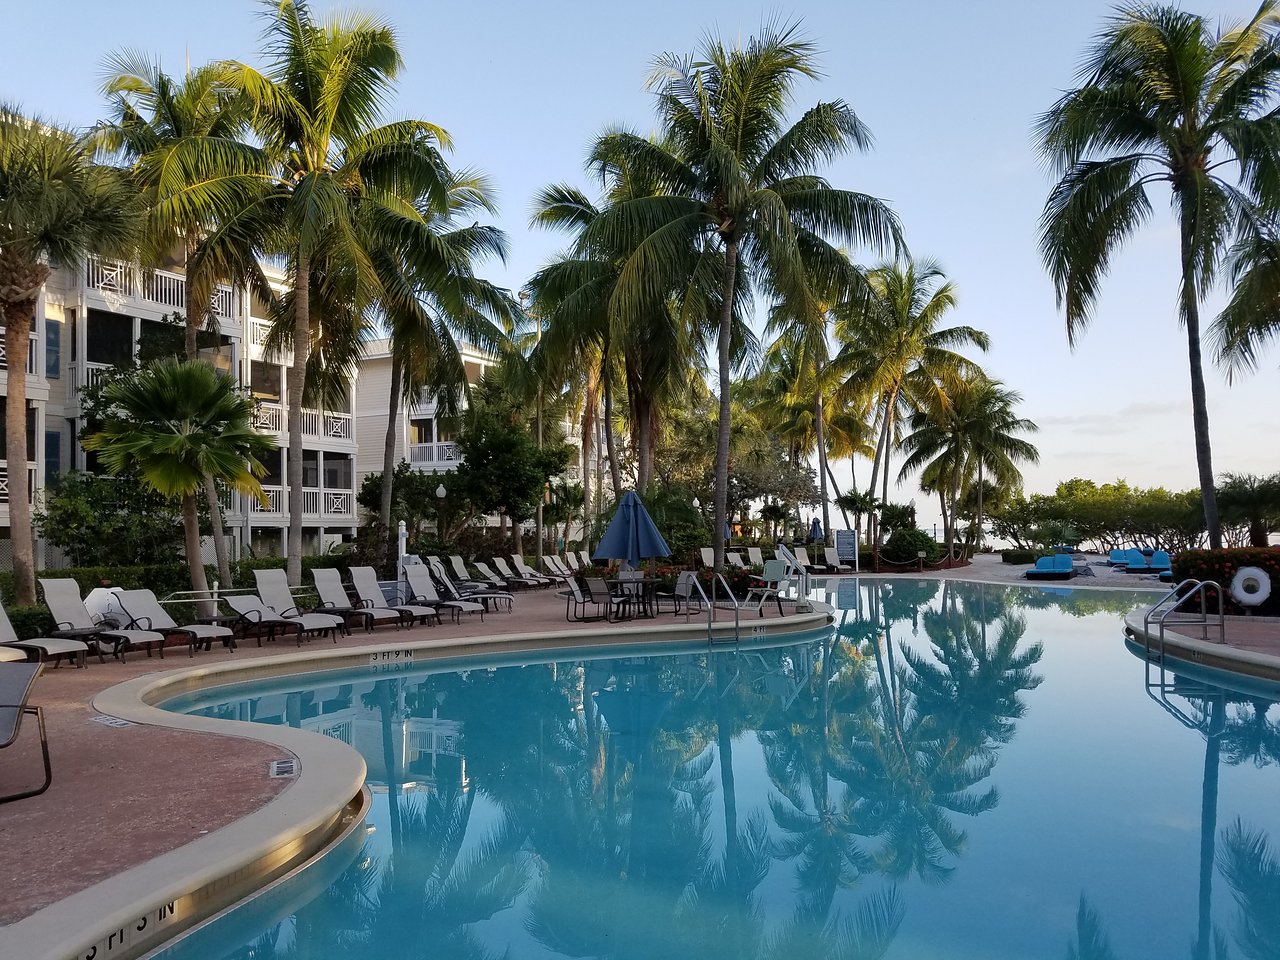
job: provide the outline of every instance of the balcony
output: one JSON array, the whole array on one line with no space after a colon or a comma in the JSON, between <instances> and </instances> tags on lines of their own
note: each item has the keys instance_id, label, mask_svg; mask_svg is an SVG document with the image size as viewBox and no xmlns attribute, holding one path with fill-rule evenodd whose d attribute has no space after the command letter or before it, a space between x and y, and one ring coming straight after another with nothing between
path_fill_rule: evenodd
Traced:
<instances>
[{"instance_id":1,"label":"balcony","mask_svg":"<svg viewBox=\"0 0 1280 960\"><path fill-rule=\"evenodd\" d=\"M86 283L89 289L116 298L134 298L150 303L179 310L186 309L185 291L186 280L183 275L164 270L144 271L136 265L106 258L90 257L86 265ZM229 286L218 284L211 300L211 306L218 317L229 320L235 317L235 291Z\"/></svg>"},{"instance_id":2,"label":"balcony","mask_svg":"<svg viewBox=\"0 0 1280 960\"><path fill-rule=\"evenodd\" d=\"M109 364L95 363L86 361L79 373L77 387L81 389L97 386L101 380L108 376L114 368Z\"/></svg>"},{"instance_id":3,"label":"balcony","mask_svg":"<svg viewBox=\"0 0 1280 960\"><path fill-rule=\"evenodd\" d=\"M304 437L331 440L351 440L353 436L352 416L348 414L305 408L301 411L301 432ZM255 411L254 426L259 432L281 434L287 432L287 418L284 406L277 403L259 402Z\"/></svg>"},{"instance_id":4,"label":"balcony","mask_svg":"<svg viewBox=\"0 0 1280 960\"><path fill-rule=\"evenodd\" d=\"M408 445L409 463L417 469L429 471L454 469L461 460L456 442L448 441L431 443L417 443Z\"/></svg>"},{"instance_id":5,"label":"balcony","mask_svg":"<svg viewBox=\"0 0 1280 960\"><path fill-rule=\"evenodd\" d=\"M355 492L349 489L303 488L303 517L310 519L327 519L353 521L355 514ZM263 486L265 501L246 496L241 500L250 516L273 517L283 517L288 515L288 490L282 486ZM228 500L225 505L230 509L232 501Z\"/></svg>"},{"instance_id":6,"label":"balcony","mask_svg":"<svg viewBox=\"0 0 1280 960\"><path fill-rule=\"evenodd\" d=\"M0 504L6 508L10 501L10 485L7 461L0 460ZM27 467L28 502L33 503L36 487L36 463L28 462Z\"/></svg>"},{"instance_id":7,"label":"balcony","mask_svg":"<svg viewBox=\"0 0 1280 960\"><path fill-rule=\"evenodd\" d=\"M37 372L36 349L36 334L33 330L29 337L26 371L29 376L35 376ZM5 327L0 326L0 370L7 370L7 345L5 341Z\"/></svg>"},{"instance_id":8,"label":"balcony","mask_svg":"<svg viewBox=\"0 0 1280 960\"><path fill-rule=\"evenodd\" d=\"M253 427L260 432L281 434L286 424L282 405L274 403L259 402L255 409Z\"/></svg>"}]
</instances>

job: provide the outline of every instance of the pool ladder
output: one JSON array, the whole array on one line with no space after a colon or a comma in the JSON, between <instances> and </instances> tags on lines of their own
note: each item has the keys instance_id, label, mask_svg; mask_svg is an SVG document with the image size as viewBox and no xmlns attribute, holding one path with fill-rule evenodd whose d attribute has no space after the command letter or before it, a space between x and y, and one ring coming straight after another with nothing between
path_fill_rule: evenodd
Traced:
<instances>
[{"instance_id":1,"label":"pool ladder","mask_svg":"<svg viewBox=\"0 0 1280 960\"><path fill-rule=\"evenodd\" d=\"M718 642L712 628L717 608L715 599L717 583L723 587L725 594L731 603L734 614L734 631L731 642L737 643L740 639L740 604L721 572L715 571L712 583L712 594L709 598L696 574L691 574L688 579L707 613L707 634L709 643ZM689 597L686 601L686 623L689 618ZM730 638L726 637L720 642L728 642Z\"/></svg>"},{"instance_id":2,"label":"pool ladder","mask_svg":"<svg viewBox=\"0 0 1280 960\"><path fill-rule=\"evenodd\" d=\"M1203 626L1202 640L1209 641L1209 630L1211 622L1216 621L1219 645L1225 643L1225 622L1222 587L1215 581L1201 581L1188 578L1179 583L1146 612L1143 623L1144 643L1147 659L1151 659L1151 628L1153 621L1158 625L1158 661L1164 663L1166 625L1170 623L1181 626L1186 624ZM1186 602L1199 597L1199 614L1182 614L1179 610ZM1211 589L1216 592L1217 609L1215 613L1210 610L1207 592ZM1172 619L1176 613L1180 617Z\"/></svg>"}]
</instances>

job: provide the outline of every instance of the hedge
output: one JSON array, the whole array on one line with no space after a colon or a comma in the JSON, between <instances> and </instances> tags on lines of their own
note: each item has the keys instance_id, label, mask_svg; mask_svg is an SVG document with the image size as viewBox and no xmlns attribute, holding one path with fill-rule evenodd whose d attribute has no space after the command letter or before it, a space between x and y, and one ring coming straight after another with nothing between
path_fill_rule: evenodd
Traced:
<instances>
[{"instance_id":1,"label":"hedge","mask_svg":"<svg viewBox=\"0 0 1280 960\"><path fill-rule=\"evenodd\" d=\"M6 611L10 621L18 638L23 640L49 636L49 632L55 628L55 623L52 616L44 606L9 606Z\"/></svg>"},{"instance_id":2,"label":"hedge","mask_svg":"<svg viewBox=\"0 0 1280 960\"><path fill-rule=\"evenodd\" d=\"M103 567L75 567L58 570L43 570L36 573L36 578L70 578L76 581L83 595L107 582L111 585L129 589L148 588L161 598L173 592L190 589L190 575L185 563L129 566ZM14 581L12 572L4 571L0 573L0 596L8 609L15 601Z\"/></svg>"},{"instance_id":3,"label":"hedge","mask_svg":"<svg viewBox=\"0 0 1280 960\"><path fill-rule=\"evenodd\" d=\"M1229 614L1241 614L1251 612L1258 615L1280 616L1280 548L1226 548L1218 550L1194 550L1182 551L1173 557L1173 579L1175 583L1186 579L1211 580L1221 584L1225 591L1224 610ZM1238 569L1249 566L1258 567L1270 576L1272 583L1272 593L1267 601L1246 611L1230 598L1230 585ZM1210 600L1216 608L1216 600L1210 590Z\"/></svg>"},{"instance_id":4,"label":"hedge","mask_svg":"<svg viewBox=\"0 0 1280 960\"><path fill-rule=\"evenodd\" d=\"M1034 564L1039 557L1047 555L1042 551L1031 549L1008 549L1000 551L1002 562L1006 564Z\"/></svg>"}]
</instances>

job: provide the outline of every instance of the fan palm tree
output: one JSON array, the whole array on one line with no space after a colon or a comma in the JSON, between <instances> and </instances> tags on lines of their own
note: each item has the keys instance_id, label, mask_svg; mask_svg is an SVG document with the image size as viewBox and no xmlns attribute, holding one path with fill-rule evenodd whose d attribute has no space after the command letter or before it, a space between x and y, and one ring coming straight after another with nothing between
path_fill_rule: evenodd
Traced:
<instances>
[{"instance_id":1,"label":"fan palm tree","mask_svg":"<svg viewBox=\"0 0 1280 960\"><path fill-rule=\"evenodd\" d=\"M1280 475L1261 477L1253 475L1225 474L1218 489L1219 503L1223 519L1229 523L1248 526L1250 546L1266 548L1269 544L1268 534L1280 517Z\"/></svg>"},{"instance_id":2,"label":"fan palm tree","mask_svg":"<svg viewBox=\"0 0 1280 960\"><path fill-rule=\"evenodd\" d=\"M900 474L904 478L918 472L941 495L948 556L954 546L956 505L964 488L972 481L981 486L985 472L998 483L1020 482L1019 462L1038 462L1038 450L1020 435L1038 430L1032 421L1016 416L1013 409L1021 395L982 375L956 383L930 407L913 414L910 423L911 433L903 439L903 444L908 453ZM976 524L982 523L982 507L978 505Z\"/></svg>"},{"instance_id":3,"label":"fan palm tree","mask_svg":"<svg viewBox=\"0 0 1280 960\"><path fill-rule=\"evenodd\" d=\"M1080 86L1064 95L1038 121L1041 152L1062 175L1048 198L1041 220L1041 250L1066 316L1068 339L1072 345L1089 322L1099 286L1116 250L1151 216L1150 187L1161 182L1170 185L1180 244L1179 316L1186 329L1197 463L1210 547L1223 545L1212 467L1209 423L1201 354L1200 302L1213 284L1231 239L1257 232L1257 204L1270 211L1280 206L1280 157L1272 147L1280 133L1276 94L1280 79L1280 42L1275 31L1280 20L1275 0L1264 0L1252 18L1242 24L1216 30L1209 19L1169 6L1144 3L1123 6L1108 20L1081 65Z\"/></svg>"},{"instance_id":4,"label":"fan palm tree","mask_svg":"<svg viewBox=\"0 0 1280 960\"><path fill-rule=\"evenodd\" d=\"M868 494L875 497L877 480L881 480L880 503L888 503L889 466L900 420L930 406L945 407L946 387L958 378L978 372L977 366L956 350L968 346L984 351L990 346L988 334L967 325L940 327L941 319L956 306L955 289L934 260L882 263L867 273L868 295L838 304L835 334L843 345L837 359L850 389L871 395L879 428Z\"/></svg>"},{"instance_id":5,"label":"fan palm tree","mask_svg":"<svg viewBox=\"0 0 1280 960\"><path fill-rule=\"evenodd\" d=\"M84 448L99 451L102 464L113 474L135 470L145 483L163 496L181 498L186 554L194 591L207 592L208 588L201 554L197 497L207 476L250 495L263 495L258 478L266 471L259 459L275 448L274 439L253 430L254 400L238 391L232 381L205 362L165 359L105 387L104 398L114 411L100 431L83 439Z\"/></svg>"},{"instance_id":6,"label":"fan palm tree","mask_svg":"<svg viewBox=\"0 0 1280 960\"><path fill-rule=\"evenodd\" d=\"M438 149L451 145L447 133L433 124L411 119L378 124L402 62L395 32L375 15L349 12L317 22L305 3L285 0L268 5L265 35L266 72L236 61L219 65L226 83L247 98L252 126L274 168L260 191L223 221L202 246L201 255L217 258L235 252L282 253L287 261L291 288L277 321L274 342L293 346L293 362L288 375L289 580L296 584L301 576L303 475L301 418L305 390L314 394L343 375L358 356L362 320L382 289L373 254L385 245L401 251L431 248L428 218L405 199L433 195L437 209L447 208L450 176ZM321 349L313 370L307 366L315 345ZM415 231L424 244L410 240Z\"/></svg>"},{"instance_id":7,"label":"fan palm tree","mask_svg":"<svg viewBox=\"0 0 1280 960\"><path fill-rule=\"evenodd\" d=\"M3 314L7 363L5 451L9 480L9 521L17 604L28 605L35 603L33 547L30 503L27 492L27 413L26 366L37 301L55 263L74 268L89 254L132 256L138 237L140 207L135 190L119 170L93 162L90 151L69 134L0 103L0 310Z\"/></svg>"},{"instance_id":8,"label":"fan palm tree","mask_svg":"<svg viewBox=\"0 0 1280 960\"><path fill-rule=\"evenodd\" d=\"M589 238L632 251L623 267L613 305L623 318L641 317L677 283L694 274L693 266L712 253L721 260L716 351L719 374L719 406L714 501L714 530L723 530L727 517L734 317L742 311L753 287L789 300L798 308L815 300L810 280L827 281L843 272L848 260L827 238L852 245L900 246L898 221L886 204L870 196L833 187L816 171L820 163L871 145L870 133L845 101L818 102L792 124L787 117L798 81L818 75L815 48L793 25L769 26L745 43L731 46L711 37L696 57L666 54L656 60L649 84L655 90L662 139L656 141L619 128L599 138L593 160L622 164L660 186L660 194L617 203L587 231ZM723 564L723 540L716 536L715 566Z\"/></svg>"},{"instance_id":9,"label":"fan palm tree","mask_svg":"<svg viewBox=\"0 0 1280 960\"><path fill-rule=\"evenodd\" d=\"M95 127L89 140L101 151L124 160L147 206L144 224L144 261L161 264L176 248L182 250L184 267L185 355L190 361L198 358L198 331L217 318L211 307L219 266L209 261L200 272L190 268L202 238L224 213L231 212L259 189L266 167L261 152L242 141L247 128L246 102L221 80L220 71L211 65L198 68L179 81L165 73L158 64L132 51L123 51L108 58L103 91L109 98L111 118ZM229 585L232 581L216 485L210 479L205 485L220 580Z\"/></svg>"}]
</instances>

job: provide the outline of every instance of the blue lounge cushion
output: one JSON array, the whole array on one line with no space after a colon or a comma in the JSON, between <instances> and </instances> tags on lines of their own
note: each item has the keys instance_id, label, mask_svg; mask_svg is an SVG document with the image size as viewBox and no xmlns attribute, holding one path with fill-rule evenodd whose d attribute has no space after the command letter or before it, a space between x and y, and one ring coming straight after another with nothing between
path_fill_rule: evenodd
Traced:
<instances>
[{"instance_id":1,"label":"blue lounge cushion","mask_svg":"<svg viewBox=\"0 0 1280 960\"><path fill-rule=\"evenodd\" d=\"M1108 564L1114 566L1127 564L1126 550L1114 549L1109 552Z\"/></svg>"},{"instance_id":2,"label":"blue lounge cushion","mask_svg":"<svg viewBox=\"0 0 1280 960\"><path fill-rule=\"evenodd\" d=\"M1171 569L1171 560L1169 555L1166 551L1160 550L1156 550L1153 554L1150 560L1150 565L1153 570L1166 571Z\"/></svg>"},{"instance_id":3,"label":"blue lounge cushion","mask_svg":"<svg viewBox=\"0 0 1280 960\"><path fill-rule=\"evenodd\" d=\"M1053 557L1054 565L1053 569L1057 572L1068 573L1073 572L1073 557L1069 554L1058 554Z\"/></svg>"}]
</instances>

